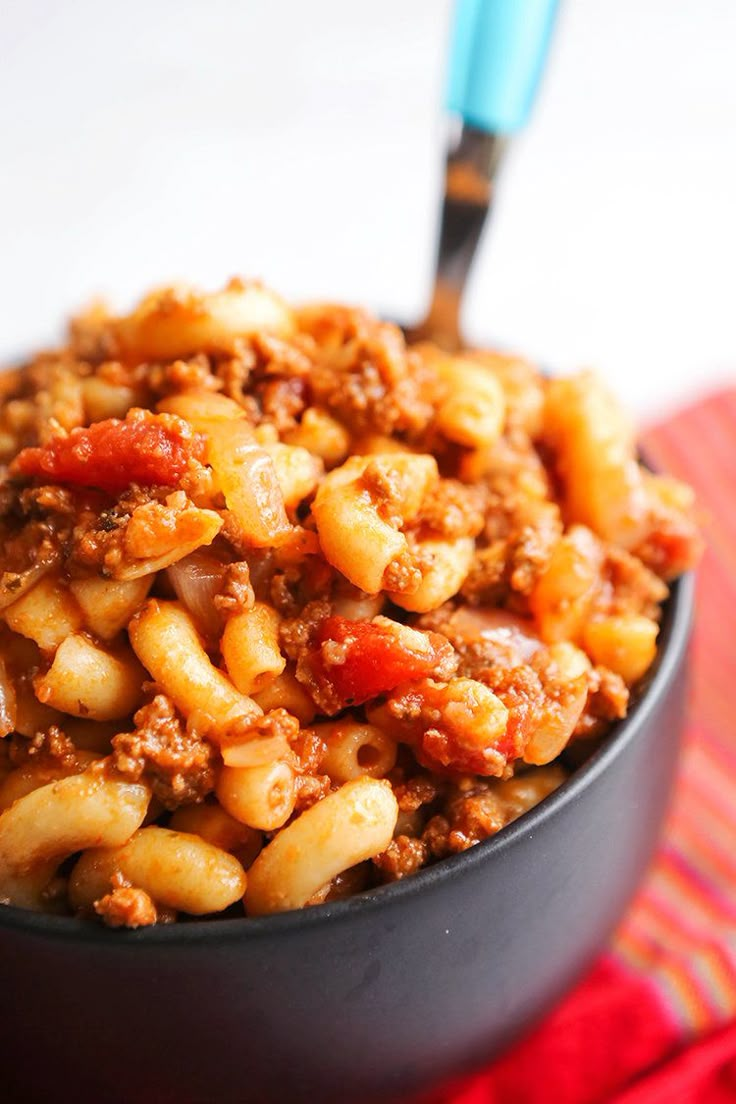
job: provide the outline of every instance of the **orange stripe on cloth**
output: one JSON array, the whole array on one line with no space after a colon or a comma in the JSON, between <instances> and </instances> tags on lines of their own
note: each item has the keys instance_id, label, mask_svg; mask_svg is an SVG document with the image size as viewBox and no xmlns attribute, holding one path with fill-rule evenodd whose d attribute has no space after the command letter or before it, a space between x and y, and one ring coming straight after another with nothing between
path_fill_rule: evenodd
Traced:
<instances>
[{"instance_id":1,"label":"orange stripe on cloth","mask_svg":"<svg viewBox=\"0 0 736 1104\"><path fill-rule=\"evenodd\" d=\"M736 390L713 396L649 432L644 439L645 452L658 466L695 486L708 546L698 578L698 605L693 650L692 692L688 709L688 731L674 803L662 847L645 884L612 944L614 955L651 980L666 1005L686 1032L704 1032L736 1016L736 648L732 626L736 618Z\"/></svg>"},{"instance_id":2,"label":"orange stripe on cloth","mask_svg":"<svg viewBox=\"0 0 736 1104\"><path fill-rule=\"evenodd\" d=\"M690 861L700 864L710 875L728 885L736 879L736 858L733 851L733 832L722 824L720 818L712 816L711 810L707 805L710 794L699 790L692 777L689 781L689 793L702 794L704 807L701 814L696 817L689 813L684 816L678 815L673 817L670 824L672 839L677 841L677 846Z\"/></svg>"},{"instance_id":3,"label":"orange stripe on cloth","mask_svg":"<svg viewBox=\"0 0 736 1104\"><path fill-rule=\"evenodd\" d=\"M662 848L659 857L659 864L655 877L660 876L659 889L664 892L664 899L675 903L686 897L689 903L686 919L698 925L704 932L713 931L716 927L730 928L736 937L736 905L723 890L724 882L720 885L707 877L702 869L688 861L683 852L682 838L677 837Z\"/></svg>"},{"instance_id":4,"label":"orange stripe on cloth","mask_svg":"<svg viewBox=\"0 0 736 1104\"><path fill-rule=\"evenodd\" d=\"M685 968L678 955L665 950L664 942L657 936L656 930L648 930L647 924L625 925L617 936L615 952L617 958L653 983L669 1013L688 1034L704 1032L715 1019L715 1011L708 991L701 985L693 970Z\"/></svg>"},{"instance_id":5,"label":"orange stripe on cloth","mask_svg":"<svg viewBox=\"0 0 736 1104\"><path fill-rule=\"evenodd\" d=\"M714 908L702 911L703 898L698 903L700 907L687 916L681 906L683 899L693 900L697 889L690 884L687 871L679 870L669 854L660 861L637 905L637 919L646 921L646 935L660 951L664 949L670 971L683 973L695 983L713 1016L724 1017L736 1010L736 933L729 918ZM620 935L637 938L636 924L625 924Z\"/></svg>"},{"instance_id":6,"label":"orange stripe on cloth","mask_svg":"<svg viewBox=\"0 0 736 1104\"><path fill-rule=\"evenodd\" d=\"M691 831L706 834L715 851L720 844L725 848L736 878L736 824L734 820L733 791L721 761L714 749L702 739L697 743L691 743L686 750L683 762L683 773L687 772L688 788L681 788L677 804L672 812L671 827L674 833L685 826Z\"/></svg>"}]
</instances>

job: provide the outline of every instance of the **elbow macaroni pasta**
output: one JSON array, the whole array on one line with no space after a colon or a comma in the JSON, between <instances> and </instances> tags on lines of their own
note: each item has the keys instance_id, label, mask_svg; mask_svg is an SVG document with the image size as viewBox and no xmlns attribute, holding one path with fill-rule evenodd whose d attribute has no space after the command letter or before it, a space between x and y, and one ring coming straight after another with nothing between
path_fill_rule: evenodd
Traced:
<instances>
[{"instance_id":1,"label":"elbow macaroni pasta","mask_svg":"<svg viewBox=\"0 0 736 1104\"><path fill-rule=\"evenodd\" d=\"M251 609L228 619L222 638L222 648L223 660L236 687L244 694L250 695L267 688L285 670L286 662L281 653L279 642L279 617L274 609L258 601Z\"/></svg>"},{"instance_id":2,"label":"elbow macaroni pasta","mask_svg":"<svg viewBox=\"0 0 736 1104\"><path fill-rule=\"evenodd\" d=\"M83 622L82 613L70 589L63 587L57 575L47 574L19 599L4 610L4 620L12 631L33 640L43 651L53 652L70 635L82 627Z\"/></svg>"},{"instance_id":3,"label":"elbow macaroni pasta","mask_svg":"<svg viewBox=\"0 0 736 1104\"><path fill-rule=\"evenodd\" d=\"M248 826L266 831L272 831L282 827L290 817L294 809L296 797L294 772L287 762L276 760L269 763L246 767L223 766L216 789L216 795L222 807L236 819Z\"/></svg>"},{"instance_id":4,"label":"elbow macaroni pasta","mask_svg":"<svg viewBox=\"0 0 736 1104\"><path fill-rule=\"evenodd\" d=\"M438 478L436 462L433 457L396 454L351 458L324 478L314 500L313 513L322 550L327 560L357 586L368 593L377 593L383 589L390 567L409 555L408 542L400 527L416 517L425 493ZM389 514L380 493L376 494L366 485L365 476L369 470L384 477L393 512Z\"/></svg>"},{"instance_id":5,"label":"elbow macaroni pasta","mask_svg":"<svg viewBox=\"0 0 736 1104\"><path fill-rule=\"evenodd\" d=\"M601 383L588 373L550 381L520 357L477 351L452 356L427 343L408 347L398 329L351 308L316 303L296 310L257 283L234 280L213 295L182 288L155 291L123 318L97 308L74 324L68 345L7 376L0 391L0 458L5 476L0 530L0 903L133 927L189 916L256 916L315 905L396 879L484 840L551 793L567 776L559 755L578 738L591 749L627 707L656 658L660 613L670 580L696 560L699 548L689 488L640 467L630 425Z\"/></svg>"},{"instance_id":6,"label":"elbow macaroni pasta","mask_svg":"<svg viewBox=\"0 0 736 1104\"><path fill-rule=\"evenodd\" d=\"M209 718L207 725L213 729L235 717L257 715L261 710L251 699L240 693L228 679L209 660L191 618L183 608L176 603L153 600L147 604L131 624L129 631L133 648L144 666L186 716L196 712L201 718Z\"/></svg>"},{"instance_id":7,"label":"elbow macaroni pasta","mask_svg":"<svg viewBox=\"0 0 736 1104\"><path fill-rule=\"evenodd\" d=\"M38 700L64 713L100 721L115 720L131 713L140 700L143 670L127 646L113 651L96 644L80 632L66 637L57 649L48 671L33 682Z\"/></svg>"},{"instance_id":8,"label":"elbow macaroni pasta","mask_svg":"<svg viewBox=\"0 0 736 1104\"><path fill-rule=\"evenodd\" d=\"M10 897L14 880L21 875L27 875L39 865L61 860L70 854L100 845L115 847L126 842L143 821L151 794L146 786L85 773L52 782L20 797L0 817L0 896Z\"/></svg>"},{"instance_id":9,"label":"elbow macaroni pasta","mask_svg":"<svg viewBox=\"0 0 736 1104\"><path fill-rule=\"evenodd\" d=\"M284 830L261 852L251 868L245 906L254 915L262 915L302 907L323 886L340 873L386 848L392 837L398 814L397 802L387 782L369 779L355 779L320 801Z\"/></svg>"},{"instance_id":10,"label":"elbow macaroni pasta","mask_svg":"<svg viewBox=\"0 0 736 1104\"><path fill-rule=\"evenodd\" d=\"M88 849L75 867L70 880L70 899L75 907L81 909L89 908L107 892L113 876L117 871L147 893L159 905L194 915L202 915L221 911L243 896L246 886L246 874L234 856L195 835L152 826L137 831L123 846Z\"/></svg>"},{"instance_id":11,"label":"elbow macaroni pasta","mask_svg":"<svg viewBox=\"0 0 736 1104\"><path fill-rule=\"evenodd\" d=\"M379 778L387 777L395 765L397 756L397 744L386 733L376 726L345 720L317 726L317 730L325 740L326 750L322 763L323 768L333 781L340 784L365 776Z\"/></svg>"}]
</instances>

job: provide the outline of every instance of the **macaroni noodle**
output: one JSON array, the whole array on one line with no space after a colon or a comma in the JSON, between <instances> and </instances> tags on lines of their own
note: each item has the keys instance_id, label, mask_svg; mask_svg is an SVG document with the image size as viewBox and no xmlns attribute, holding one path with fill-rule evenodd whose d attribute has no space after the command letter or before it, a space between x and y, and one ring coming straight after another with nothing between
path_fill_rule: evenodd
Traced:
<instances>
[{"instance_id":1,"label":"macaroni noodle","mask_svg":"<svg viewBox=\"0 0 736 1104\"><path fill-rule=\"evenodd\" d=\"M348 782L308 810L278 835L259 855L250 870L245 907L255 916L301 907L324 885L344 870L384 850L391 840L398 815L398 806L389 784L384 781L362 778Z\"/></svg>"}]
</instances>

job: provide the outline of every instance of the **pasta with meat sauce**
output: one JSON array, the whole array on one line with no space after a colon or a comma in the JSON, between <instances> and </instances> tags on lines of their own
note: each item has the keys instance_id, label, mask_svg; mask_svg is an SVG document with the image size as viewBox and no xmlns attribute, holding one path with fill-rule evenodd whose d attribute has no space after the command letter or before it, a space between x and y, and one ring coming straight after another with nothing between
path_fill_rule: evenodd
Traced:
<instances>
[{"instance_id":1,"label":"pasta with meat sauce","mask_svg":"<svg viewBox=\"0 0 736 1104\"><path fill-rule=\"evenodd\" d=\"M235 280L213 295L173 288L152 293L126 318L96 307L72 323L67 344L2 377L0 428L2 562L0 604L0 901L23 908L101 918L107 925L134 927L194 916L266 914L334 900L405 876L490 837L554 790L566 777L566 762L620 719L655 657L660 610L671 580L694 563L700 549L689 488L639 466L631 425L594 374L548 380L522 358L477 350L453 357L430 345L407 346L399 329L355 308L317 304L294 309L260 284Z\"/></svg>"}]
</instances>

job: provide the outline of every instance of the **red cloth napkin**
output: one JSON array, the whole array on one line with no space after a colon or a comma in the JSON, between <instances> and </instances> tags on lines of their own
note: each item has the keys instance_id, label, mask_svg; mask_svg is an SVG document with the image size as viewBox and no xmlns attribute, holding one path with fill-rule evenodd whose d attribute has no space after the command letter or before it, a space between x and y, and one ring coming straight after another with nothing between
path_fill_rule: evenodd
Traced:
<instances>
[{"instance_id":1,"label":"red cloth napkin","mask_svg":"<svg viewBox=\"0 0 736 1104\"><path fill-rule=\"evenodd\" d=\"M607 951L589 975L536 1030L493 1066L437 1098L437 1104L723 1104L736 1102L736 637L732 629L736 620L736 389L712 396L644 434L644 449L657 465L696 487L708 547L698 580L698 603L687 735L675 797L658 856L640 892Z\"/></svg>"}]
</instances>

